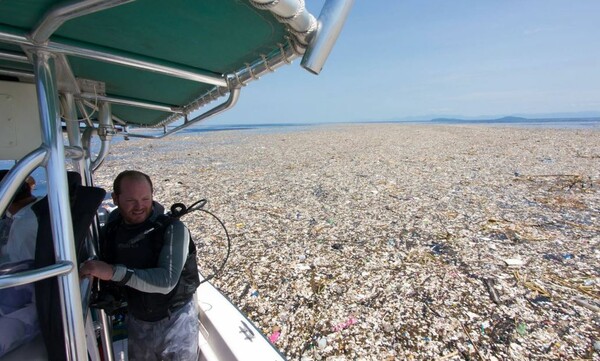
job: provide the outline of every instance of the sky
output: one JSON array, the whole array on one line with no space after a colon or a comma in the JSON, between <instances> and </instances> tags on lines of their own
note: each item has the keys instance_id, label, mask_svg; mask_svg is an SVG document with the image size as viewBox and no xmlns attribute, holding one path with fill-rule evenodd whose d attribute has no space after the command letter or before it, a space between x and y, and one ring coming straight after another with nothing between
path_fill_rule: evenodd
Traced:
<instances>
[{"instance_id":1,"label":"sky","mask_svg":"<svg viewBox=\"0 0 600 361\"><path fill-rule=\"evenodd\" d=\"M316 76L302 69L299 57L290 65L284 66L243 88L237 105L231 110L210 120L204 124L310 123L403 120L423 120L441 117L453 117L486 119L515 115L533 117L575 115L600 115L600 0L356 0L343 29L320 75ZM317 17L325 0L306 0L306 8Z\"/></svg>"}]
</instances>

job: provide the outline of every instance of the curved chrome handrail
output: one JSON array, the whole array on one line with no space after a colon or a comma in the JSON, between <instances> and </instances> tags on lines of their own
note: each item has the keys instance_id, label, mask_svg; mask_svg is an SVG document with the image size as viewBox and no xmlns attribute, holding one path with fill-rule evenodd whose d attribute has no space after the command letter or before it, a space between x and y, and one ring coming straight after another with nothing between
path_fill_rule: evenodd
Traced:
<instances>
[{"instance_id":1,"label":"curved chrome handrail","mask_svg":"<svg viewBox=\"0 0 600 361\"><path fill-rule=\"evenodd\" d=\"M66 274L73 270L73 263L68 261L64 261L55 264L31 270L23 271L13 274L0 276L0 289L3 289L11 287L19 286L35 282L49 278Z\"/></svg>"},{"instance_id":2,"label":"curved chrome handrail","mask_svg":"<svg viewBox=\"0 0 600 361\"><path fill-rule=\"evenodd\" d=\"M20 186L26 179L37 167L42 165L45 163L48 153L45 148L40 147L31 152L21 159L11 170L0 183L0 214L4 214L12 198L16 193Z\"/></svg>"},{"instance_id":3,"label":"curved chrome handrail","mask_svg":"<svg viewBox=\"0 0 600 361\"><path fill-rule=\"evenodd\" d=\"M223 112L233 107L237 101L239 97L240 92L240 88L237 87L230 90L230 94L226 101L210 109L191 120L161 135L157 135L157 136L141 134L133 133L126 133L126 136L131 137L146 138L159 139L183 129L191 125Z\"/></svg>"}]
</instances>

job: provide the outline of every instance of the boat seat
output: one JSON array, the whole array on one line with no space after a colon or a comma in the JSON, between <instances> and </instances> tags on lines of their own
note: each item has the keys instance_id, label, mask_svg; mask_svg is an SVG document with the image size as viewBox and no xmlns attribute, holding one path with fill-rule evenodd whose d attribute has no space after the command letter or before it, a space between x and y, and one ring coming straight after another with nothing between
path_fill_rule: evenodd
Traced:
<instances>
[{"instance_id":1,"label":"boat seat","mask_svg":"<svg viewBox=\"0 0 600 361\"><path fill-rule=\"evenodd\" d=\"M66 360L66 353L60 301L60 290L57 277L36 282L35 288L37 303L36 303L41 332L49 360ZM73 229L77 260L77 265L89 258L90 253L86 246L85 240L97 211L106 193L102 188L82 186L77 181L79 174L69 171L69 194L73 224ZM51 229L50 211L47 196L35 204L32 208L38 219L38 228L34 267L43 267L56 263L55 252Z\"/></svg>"},{"instance_id":2,"label":"boat seat","mask_svg":"<svg viewBox=\"0 0 600 361\"><path fill-rule=\"evenodd\" d=\"M15 349L0 357L0 361L37 361L48 360L46 349L42 335L40 334L31 341Z\"/></svg>"}]
</instances>

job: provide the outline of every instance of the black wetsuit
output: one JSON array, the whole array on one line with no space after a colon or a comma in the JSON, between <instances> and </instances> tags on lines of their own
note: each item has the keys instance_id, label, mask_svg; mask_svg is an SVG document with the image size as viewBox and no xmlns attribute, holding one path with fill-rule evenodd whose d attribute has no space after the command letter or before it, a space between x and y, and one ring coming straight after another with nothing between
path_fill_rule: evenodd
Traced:
<instances>
[{"instance_id":1,"label":"black wetsuit","mask_svg":"<svg viewBox=\"0 0 600 361\"><path fill-rule=\"evenodd\" d=\"M155 204L152 215L143 223L136 225L126 225L119 214L112 218L101 231L103 260L115 266L112 282L123 286L127 299L130 318L128 322L128 354L130 360L162 360L167 359L196 360L198 356L198 336L199 330L196 306L192 301L194 293L199 284L199 278L196 261L196 250L188 230L181 221L162 214L162 206Z\"/></svg>"}]
</instances>

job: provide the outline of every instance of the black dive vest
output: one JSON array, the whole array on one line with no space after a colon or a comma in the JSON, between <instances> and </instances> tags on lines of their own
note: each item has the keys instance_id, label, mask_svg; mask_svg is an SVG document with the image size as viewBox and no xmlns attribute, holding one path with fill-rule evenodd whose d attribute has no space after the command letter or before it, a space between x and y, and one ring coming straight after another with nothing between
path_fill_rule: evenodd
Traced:
<instances>
[{"instance_id":1,"label":"black dive vest","mask_svg":"<svg viewBox=\"0 0 600 361\"><path fill-rule=\"evenodd\" d=\"M120 216L107 224L103 230L103 241L104 247L102 248L103 260L112 264L122 264L129 268L142 269L156 267L164 241L164 234L173 219L165 215L159 215L155 221L148 220L138 226L130 226L123 224ZM153 322L169 316L173 312L189 302L200 282L196 262L196 247L190 235L188 255L184 264L182 272L176 286L168 294L141 292L130 287L124 286L129 312L138 319Z\"/></svg>"}]
</instances>

